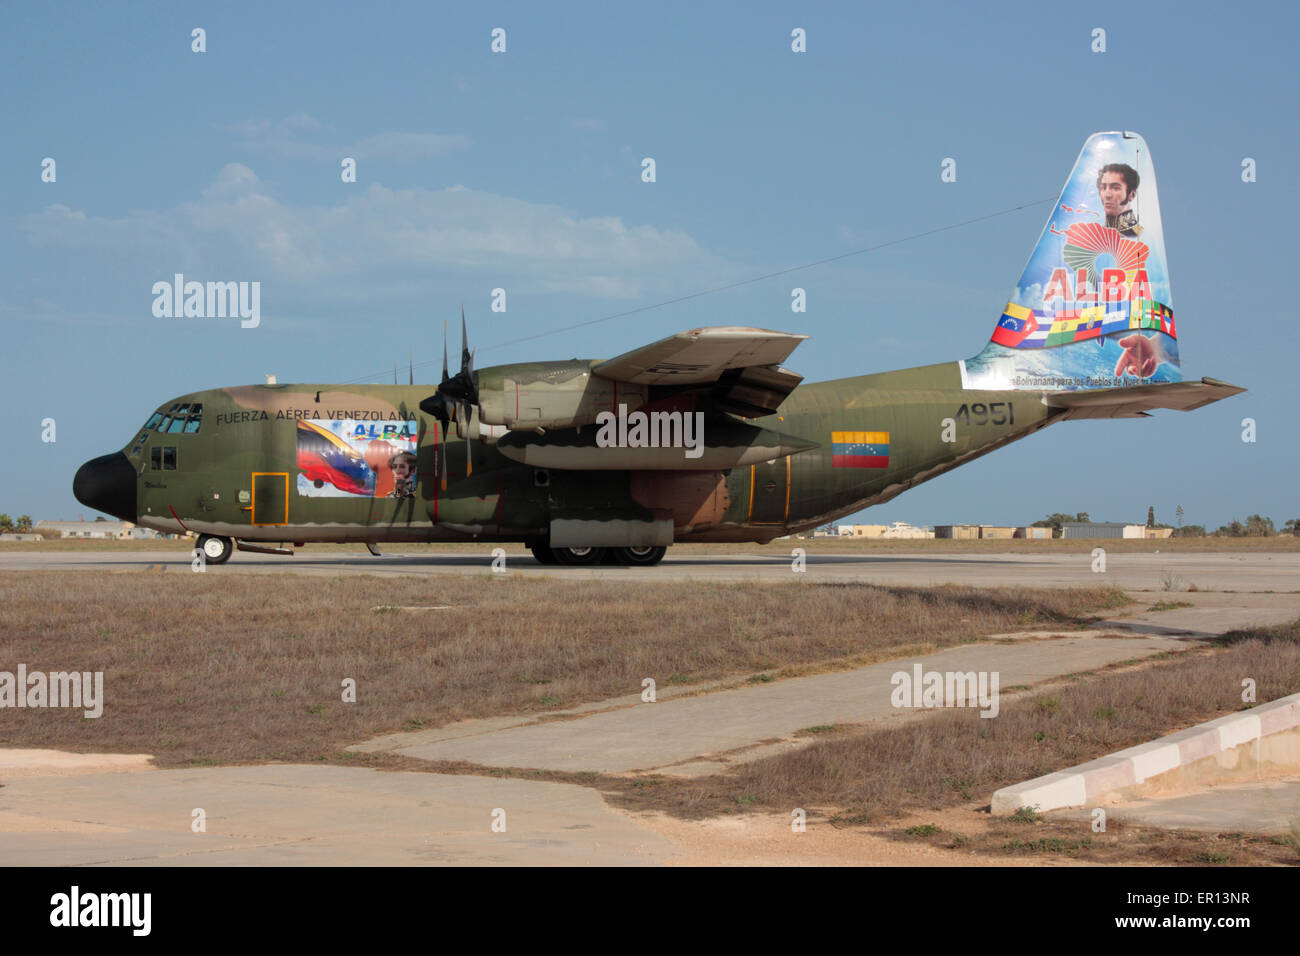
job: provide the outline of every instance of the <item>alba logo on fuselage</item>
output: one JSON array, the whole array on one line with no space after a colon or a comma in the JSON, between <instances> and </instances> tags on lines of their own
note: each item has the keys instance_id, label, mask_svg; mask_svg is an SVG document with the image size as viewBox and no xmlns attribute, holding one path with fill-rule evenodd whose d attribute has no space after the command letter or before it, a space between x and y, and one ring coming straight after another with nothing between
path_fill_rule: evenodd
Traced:
<instances>
[{"instance_id":1,"label":"alba logo on fuselage","mask_svg":"<svg viewBox=\"0 0 1300 956\"><path fill-rule=\"evenodd\" d=\"M414 422L406 422L399 424L369 425L358 423L348 437L352 440L361 439L379 439L383 440L417 442L416 426Z\"/></svg>"}]
</instances>

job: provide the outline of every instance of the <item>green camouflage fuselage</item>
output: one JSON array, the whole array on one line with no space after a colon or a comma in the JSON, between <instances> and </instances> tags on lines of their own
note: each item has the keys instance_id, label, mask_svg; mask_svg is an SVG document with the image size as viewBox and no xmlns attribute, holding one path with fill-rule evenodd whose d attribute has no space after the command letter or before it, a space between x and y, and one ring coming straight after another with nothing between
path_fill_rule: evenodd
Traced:
<instances>
[{"instance_id":1,"label":"green camouflage fuselage","mask_svg":"<svg viewBox=\"0 0 1300 956\"><path fill-rule=\"evenodd\" d=\"M210 390L179 397L174 402L203 404L202 424L194 434L149 433L123 449L138 477L138 523L164 532L191 531L261 542L360 541L545 541L555 521L566 519L579 528L632 527L671 516L673 541L763 541L818 525L889 499L920 482L1035 431L1060 416L1034 391L981 391L962 389L957 362L801 385L781 404L780 413L750 423L817 446L786 457L719 470L596 470L542 469L510 459L486 441L443 436L439 422L418 409L429 386L266 385ZM340 418L380 434L385 424L412 422L418 431L418 480L413 497L387 497L378 493L315 498L304 484L298 460L299 421L329 422ZM838 468L833 460L833 432L884 433L887 465ZM619 544L622 532L592 533L591 545ZM154 445L174 448L161 465ZM714 415L714 425L737 420Z\"/></svg>"}]
</instances>

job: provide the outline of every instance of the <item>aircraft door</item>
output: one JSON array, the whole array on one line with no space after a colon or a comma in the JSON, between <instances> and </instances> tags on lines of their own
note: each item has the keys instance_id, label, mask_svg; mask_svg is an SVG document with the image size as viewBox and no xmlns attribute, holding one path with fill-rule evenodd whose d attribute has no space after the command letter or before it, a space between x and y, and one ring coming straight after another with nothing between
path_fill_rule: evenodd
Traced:
<instances>
[{"instance_id":1,"label":"aircraft door","mask_svg":"<svg viewBox=\"0 0 1300 956\"><path fill-rule=\"evenodd\" d=\"M288 473L252 473L252 490L251 523L256 526L280 526L288 524L288 489L289 477Z\"/></svg>"},{"instance_id":2,"label":"aircraft door","mask_svg":"<svg viewBox=\"0 0 1300 956\"><path fill-rule=\"evenodd\" d=\"M787 457L750 467L750 497L748 522L752 524L785 524L789 513L791 458Z\"/></svg>"}]
</instances>

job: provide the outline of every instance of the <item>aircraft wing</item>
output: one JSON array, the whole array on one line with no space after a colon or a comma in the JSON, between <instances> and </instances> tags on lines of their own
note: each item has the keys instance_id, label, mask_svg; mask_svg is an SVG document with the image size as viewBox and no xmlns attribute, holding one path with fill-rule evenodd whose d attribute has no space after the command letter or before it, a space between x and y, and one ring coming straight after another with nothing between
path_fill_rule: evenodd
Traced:
<instances>
[{"instance_id":1,"label":"aircraft wing","mask_svg":"<svg viewBox=\"0 0 1300 956\"><path fill-rule=\"evenodd\" d=\"M802 380L802 376L783 368L779 364L808 336L747 327L710 327L684 331L602 362L592 368L592 373L608 380L658 386L712 386L712 394L719 407L750 418L771 414Z\"/></svg>"},{"instance_id":2,"label":"aircraft wing","mask_svg":"<svg viewBox=\"0 0 1300 956\"><path fill-rule=\"evenodd\" d=\"M1145 417L1150 410L1161 408L1189 411L1245 391L1245 389L1211 378L1204 378L1199 381L1160 383L1129 387L1081 391L1069 391L1044 394L1043 401L1050 407L1069 409L1068 418L1079 419Z\"/></svg>"}]
</instances>

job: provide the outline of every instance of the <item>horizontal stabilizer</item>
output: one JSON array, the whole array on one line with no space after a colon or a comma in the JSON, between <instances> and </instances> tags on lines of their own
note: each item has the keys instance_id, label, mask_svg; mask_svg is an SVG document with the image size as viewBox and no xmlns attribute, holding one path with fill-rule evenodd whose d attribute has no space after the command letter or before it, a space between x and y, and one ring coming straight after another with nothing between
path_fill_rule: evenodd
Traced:
<instances>
[{"instance_id":1,"label":"horizontal stabilizer","mask_svg":"<svg viewBox=\"0 0 1300 956\"><path fill-rule=\"evenodd\" d=\"M1159 409L1193 410L1247 390L1212 378L1204 378L1199 381L1160 383L1129 387L1044 393L1043 402L1050 407L1068 410L1067 419L1101 419L1135 417L1144 417L1150 410Z\"/></svg>"}]
</instances>

